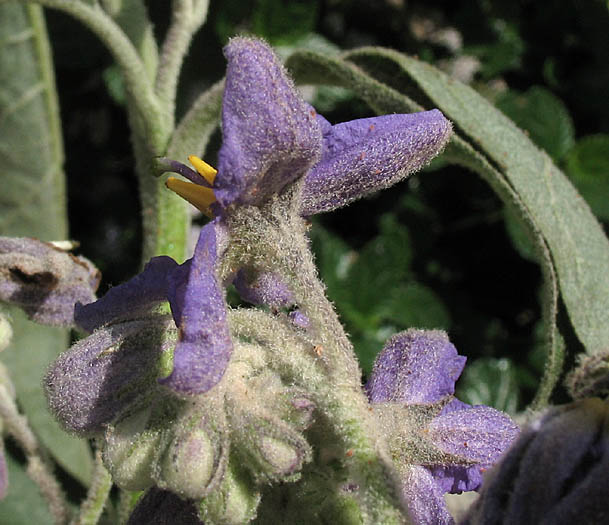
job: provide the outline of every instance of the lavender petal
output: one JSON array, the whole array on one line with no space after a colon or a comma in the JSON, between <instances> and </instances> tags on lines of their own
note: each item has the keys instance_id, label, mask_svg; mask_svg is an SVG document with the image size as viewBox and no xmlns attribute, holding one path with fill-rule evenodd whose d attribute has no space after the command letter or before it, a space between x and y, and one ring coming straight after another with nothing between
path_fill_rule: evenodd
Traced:
<instances>
[{"instance_id":1,"label":"lavender petal","mask_svg":"<svg viewBox=\"0 0 609 525\"><path fill-rule=\"evenodd\" d=\"M76 324L85 330L90 332L99 327L112 321L134 317L148 311L160 303L167 300L168 290L168 274L178 266L174 260L166 256L151 258L142 272L126 282L110 289L104 296L93 303L84 305L76 304L75 315Z\"/></svg>"},{"instance_id":2,"label":"lavender petal","mask_svg":"<svg viewBox=\"0 0 609 525\"><path fill-rule=\"evenodd\" d=\"M448 395L454 394L454 385L463 370L466 358L457 354L457 350L449 341L445 332L410 329L395 335L387 343L377 358L371 376L365 388L372 403L391 402L400 402L411 404L436 402Z\"/></svg>"},{"instance_id":3,"label":"lavender petal","mask_svg":"<svg viewBox=\"0 0 609 525\"><path fill-rule=\"evenodd\" d=\"M206 392L220 381L228 364L232 350L232 343L227 321L227 315L223 289L216 273L217 264L222 253L226 234L225 228L218 218L202 228L190 267L185 286L180 293L170 293L170 303L175 317L179 311L179 338L174 353L173 373L159 381L164 385L181 394L198 394Z\"/></svg>"},{"instance_id":4,"label":"lavender petal","mask_svg":"<svg viewBox=\"0 0 609 525\"><path fill-rule=\"evenodd\" d=\"M302 194L301 215L308 216L341 207L361 197L392 185L421 168L442 151L452 132L452 125L438 109L412 114L397 114L356 120L338 124L324 132L322 160L307 174Z\"/></svg>"},{"instance_id":5,"label":"lavender petal","mask_svg":"<svg viewBox=\"0 0 609 525\"><path fill-rule=\"evenodd\" d=\"M321 132L314 110L303 101L270 47L260 40L248 38L233 38L225 49L228 64L222 116L223 142L218 158L218 175L214 184L214 194L222 207L236 201L242 204L260 204L272 193L278 193L288 184L304 175L319 158L321 151Z\"/></svg>"}]
</instances>

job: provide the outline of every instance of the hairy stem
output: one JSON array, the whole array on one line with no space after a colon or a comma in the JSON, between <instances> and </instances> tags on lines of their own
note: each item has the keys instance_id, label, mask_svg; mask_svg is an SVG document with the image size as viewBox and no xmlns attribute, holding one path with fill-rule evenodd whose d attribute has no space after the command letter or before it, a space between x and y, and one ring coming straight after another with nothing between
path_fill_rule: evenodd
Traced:
<instances>
[{"instance_id":1,"label":"hairy stem","mask_svg":"<svg viewBox=\"0 0 609 525\"><path fill-rule=\"evenodd\" d=\"M208 0L199 1L193 0L173 0L172 21L162 47L158 72L156 79L155 91L159 98L164 109L169 126L173 128L175 121L175 103L178 80L181 67L194 33L198 30L206 18L208 9Z\"/></svg>"},{"instance_id":2,"label":"hairy stem","mask_svg":"<svg viewBox=\"0 0 609 525\"><path fill-rule=\"evenodd\" d=\"M95 467L92 484L89 488L86 499L81 505L78 517L72 521L72 525L93 525L97 524L106 504L112 485L112 478L102 462L101 452L97 449L95 457Z\"/></svg>"},{"instance_id":3,"label":"hairy stem","mask_svg":"<svg viewBox=\"0 0 609 525\"><path fill-rule=\"evenodd\" d=\"M43 457L37 438L30 428L25 417L20 414L14 401L4 385L0 385L0 417L4 422L8 432L12 435L23 451L27 460L27 472L30 477L39 488L40 492L47 502L52 516L56 524L61 525L67 523L69 518L69 512L65 497L60 486Z\"/></svg>"}]
</instances>

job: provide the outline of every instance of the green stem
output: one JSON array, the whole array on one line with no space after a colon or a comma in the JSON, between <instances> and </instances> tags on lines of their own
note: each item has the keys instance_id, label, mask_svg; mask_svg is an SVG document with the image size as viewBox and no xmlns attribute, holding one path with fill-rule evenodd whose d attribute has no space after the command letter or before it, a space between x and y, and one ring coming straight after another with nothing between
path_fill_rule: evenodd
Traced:
<instances>
[{"instance_id":1,"label":"green stem","mask_svg":"<svg viewBox=\"0 0 609 525\"><path fill-rule=\"evenodd\" d=\"M168 124L172 129L175 124L175 103L179 73L193 35L199 28L205 20L208 9L208 1L174 0L172 12L172 21L162 47L158 72L156 79L155 91L158 96L165 111Z\"/></svg>"},{"instance_id":2,"label":"green stem","mask_svg":"<svg viewBox=\"0 0 609 525\"><path fill-rule=\"evenodd\" d=\"M345 466L349 473L349 481L360 487L355 496L359 502L366 523L403 523L405 518L395 492L396 471L387 451L383 436L379 434L379 426L361 386L361 374L356 356L332 306L325 296L323 286L317 277L317 271L307 243L304 221L299 217L285 213L285 202L290 196L279 198L262 212L256 208L241 208L237 216L231 217L229 227L233 241L225 263L228 268L237 262L232 258L243 254L251 260L265 261L265 265L287 277L299 307L309 318L311 324L307 332L311 341L310 350L306 356L291 350L287 352L280 349L274 354L277 361L283 360L296 377L305 377L306 388L313 396L317 409L325 414L334 433L340 440ZM258 323L247 323L252 331L260 328L260 337L268 338L279 327L265 326L264 313ZM318 349L317 354L312 350L315 345Z\"/></svg>"},{"instance_id":3,"label":"green stem","mask_svg":"<svg viewBox=\"0 0 609 525\"><path fill-rule=\"evenodd\" d=\"M88 491L86 500L82 503L78 517L72 521L72 525L93 525L97 524L106 504L112 485L112 479L105 467L102 460L101 452L98 450L95 457L95 470L93 474L93 479Z\"/></svg>"}]
</instances>

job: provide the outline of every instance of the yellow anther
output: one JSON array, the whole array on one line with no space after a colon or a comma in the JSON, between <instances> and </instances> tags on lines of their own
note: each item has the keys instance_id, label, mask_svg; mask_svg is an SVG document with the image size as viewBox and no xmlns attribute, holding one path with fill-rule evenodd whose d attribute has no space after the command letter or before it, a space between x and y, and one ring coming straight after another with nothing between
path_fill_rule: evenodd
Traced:
<instances>
[{"instance_id":1,"label":"yellow anther","mask_svg":"<svg viewBox=\"0 0 609 525\"><path fill-rule=\"evenodd\" d=\"M208 216L213 218L213 214L210 208L211 204L216 201L213 191L209 188L199 185L181 180L174 177L169 177L166 182L167 187L199 209L203 213Z\"/></svg>"},{"instance_id":2,"label":"yellow anther","mask_svg":"<svg viewBox=\"0 0 609 525\"><path fill-rule=\"evenodd\" d=\"M218 171L198 157L191 154L188 158L190 162L199 174L203 176L210 185L213 185L214 179Z\"/></svg>"}]
</instances>

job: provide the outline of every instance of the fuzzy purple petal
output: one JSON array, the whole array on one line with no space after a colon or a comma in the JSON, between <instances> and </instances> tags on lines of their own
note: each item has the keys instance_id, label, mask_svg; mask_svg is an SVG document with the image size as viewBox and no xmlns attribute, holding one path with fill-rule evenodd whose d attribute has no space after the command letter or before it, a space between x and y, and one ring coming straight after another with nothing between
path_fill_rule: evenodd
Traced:
<instances>
[{"instance_id":1,"label":"fuzzy purple petal","mask_svg":"<svg viewBox=\"0 0 609 525\"><path fill-rule=\"evenodd\" d=\"M466 358L457 354L457 350L449 341L445 332L410 329L395 335L387 343L377 358L371 376L365 388L372 403L391 402L402 402L407 404L428 403L436 402L449 395L454 394L454 385L463 370Z\"/></svg>"},{"instance_id":2,"label":"fuzzy purple petal","mask_svg":"<svg viewBox=\"0 0 609 525\"><path fill-rule=\"evenodd\" d=\"M93 303L85 305L76 305L75 316L76 324L85 330L90 332L99 327L112 321L128 318L133 318L146 312L160 303L168 299L168 274L179 265L168 256L161 256L150 259L142 272L128 281L111 289L101 298Z\"/></svg>"},{"instance_id":3,"label":"fuzzy purple petal","mask_svg":"<svg viewBox=\"0 0 609 525\"><path fill-rule=\"evenodd\" d=\"M355 120L324 128L322 160L307 174L302 195L301 215L307 216L337 208L370 193L389 187L422 167L442 151L452 134L452 125L438 109L412 114L398 114Z\"/></svg>"},{"instance_id":4,"label":"fuzzy purple petal","mask_svg":"<svg viewBox=\"0 0 609 525\"><path fill-rule=\"evenodd\" d=\"M85 258L74 256L49 243L29 238L20 238L0 237L0 299L23 309L31 319L39 323L55 326L70 326L74 324L75 303L89 303L95 300L95 294L100 278L99 271Z\"/></svg>"},{"instance_id":5,"label":"fuzzy purple petal","mask_svg":"<svg viewBox=\"0 0 609 525\"><path fill-rule=\"evenodd\" d=\"M303 101L270 47L260 40L248 38L233 38L225 49L228 64L222 114L223 143L218 156L218 174L214 184L214 194L222 207L236 201L242 204L260 204L271 194L280 192L286 185L304 175L319 158L321 153L321 132L314 110Z\"/></svg>"},{"instance_id":6,"label":"fuzzy purple petal","mask_svg":"<svg viewBox=\"0 0 609 525\"><path fill-rule=\"evenodd\" d=\"M215 219L202 228L190 266L185 287L181 293L175 294L179 299L178 303L170 303L175 317L177 306L179 313L179 339L174 352L173 372L160 382L166 386L181 394L198 394L206 392L220 381L228 364L233 349L228 326L226 306L223 289L217 275L217 266L224 247L227 233L219 219Z\"/></svg>"},{"instance_id":7,"label":"fuzzy purple petal","mask_svg":"<svg viewBox=\"0 0 609 525\"><path fill-rule=\"evenodd\" d=\"M444 500L444 493L437 483L432 475L426 468L419 466L410 466L402 477L401 490L401 496L405 504L408 508L412 523L419 525L452 525L454 521L449 513Z\"/></svg>"},{"instance_id":8,"label":"fuzzy purple petal","mask_svg":"<svg viewBox=\"0 0 609 525\"><path fill-rule=\"evenodd\" d=\"M505 450L509 447L519 434L519 427L505 414L492 408L484 406L474 406L441 414L433 419L429 427L429 436L436 446L447 452L475 462L484 467L489 467L494 464Z\"/></svg>"},{"instance_id":9,"label":"fuzzy purple petal","mask_svg":"<svg viewBox=\"0 0 609 525\"><path fill-rule=\"evenodd\" d=\"M294 303L294 298L292 293L289 288L279 275L273 272L262 272L251 275L248 270L243 268L239 270L234 281L235 286L242 299L256 305L264 305L270 308L277 309L289 306Z\"/></svg>"},{"instance_id":10,"label":"fuzzy purple petal","mask_svg":"<svg viewBox=\"0 0 609 525\"><path fill-rule=\"evenodd\" d=\"M62 425L71 432L87 435L101 432L106 424L111 422L134 403L149 396L152 391L158 388L156 381L159 370L159 361L161 353L170 349L176 338L176 329L169 315L157 315L132 321L120 322L96 330L93 334L81 340L59 356L49 369L44 379L45 392L52 412Z\"/></svg>"}]
</instances>

